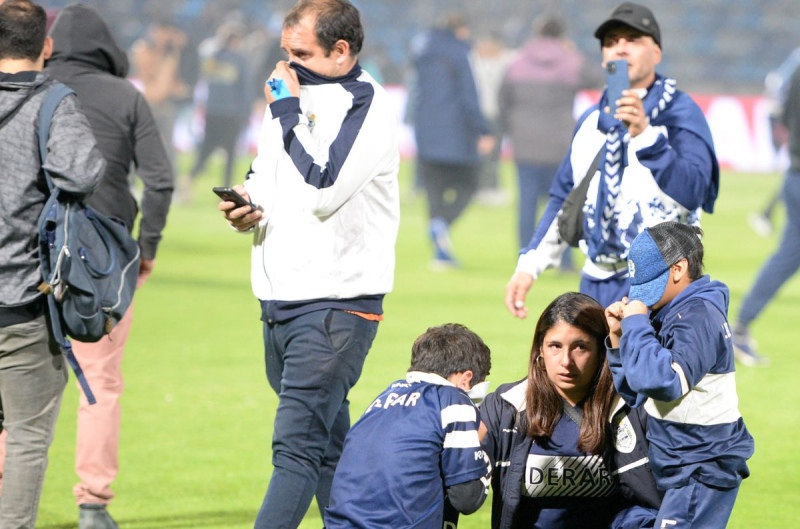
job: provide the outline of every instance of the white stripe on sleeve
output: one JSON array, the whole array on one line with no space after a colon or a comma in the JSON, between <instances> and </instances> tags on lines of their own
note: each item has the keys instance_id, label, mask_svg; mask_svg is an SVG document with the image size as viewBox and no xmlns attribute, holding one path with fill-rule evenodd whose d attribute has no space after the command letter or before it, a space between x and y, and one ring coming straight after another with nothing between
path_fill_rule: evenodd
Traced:
<instances>
[{"instance_id":1,"label":"white stripe on sleeve","mask_svg":"<svg viewBox=\"0 0 800 529\"><path fill-rule=\"evenodd\" d=\"M477 417L476 408L471 404L460 404L458 405L451 405L443 408L441 412L442 424L442 428L446 429L448 425L457 422L477 422Z\"/></svg>"},{"instance_id":2,"label":"white stripe on sleeve","mask_svg":"<svg viewBox=\"0 0 800 529\"><path fill-rule=\"evenodd\" d=\"M447 433L444 440L443 446L445 449L452 448L480 448L480 442L476 430L470 430L468 431L455 431Z\"/></svg>"}]
</instances>

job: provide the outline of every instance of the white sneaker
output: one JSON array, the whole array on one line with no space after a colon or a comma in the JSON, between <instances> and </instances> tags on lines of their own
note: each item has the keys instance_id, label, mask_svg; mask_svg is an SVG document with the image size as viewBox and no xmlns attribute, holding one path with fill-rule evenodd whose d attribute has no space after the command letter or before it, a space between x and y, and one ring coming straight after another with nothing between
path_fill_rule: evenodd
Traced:
<instances>
[{"instance_id":1,"label":"white sneaker","mask_svg":"<svg viewBox=\"0 0 800 529\"><path fill-rule=\"evenodd\" d=\"M480 204L487 207L502 207L508 205L511 201L511 197L509 193L502 189L482 189L477 192L475 196L475 201Z\"/></svg>"},{"instance_id":2,"label":"white sneaker","mask_svg":"<svg viewBox=\"0 0 800 529\"><path fill-rule=\"evenodd\" d=\"M761 237L768 237L772 234L773 230L772 224L770 219L761 213L753 213L747 216L748 223L753 231Z\"/></svg>"},{"instance_id":3,"label":"white sneaker","mask_svg":"<svg viewBox=\"0 0 800 529\"><path fill-rule=\"evenodd\" d=\"M752 367L761 366L769 364L769 359L761 355L757 351L757 343L750 337L749 333L734 333L733 338L734 356L736 361L740 362L743 366Z\"/></svg>"}]
</instances>

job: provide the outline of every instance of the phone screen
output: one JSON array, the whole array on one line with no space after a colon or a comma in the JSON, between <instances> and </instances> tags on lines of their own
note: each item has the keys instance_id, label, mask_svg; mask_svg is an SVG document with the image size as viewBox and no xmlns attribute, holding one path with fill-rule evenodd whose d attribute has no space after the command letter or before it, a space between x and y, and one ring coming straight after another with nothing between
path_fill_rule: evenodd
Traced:
<instances>
[{"instance_id":1,"label":"phone screen","mask_svg":"<svg viewBox=\"0 0 800 529\"><path fill-rule=\"evenodd\" d=\"M617 112L616 102L622 95L622 91L629 89L628 66L626 60L617 60L607 62L606 67L607 95L608 105L612 116Z\"/></svg>"}]
</instances>

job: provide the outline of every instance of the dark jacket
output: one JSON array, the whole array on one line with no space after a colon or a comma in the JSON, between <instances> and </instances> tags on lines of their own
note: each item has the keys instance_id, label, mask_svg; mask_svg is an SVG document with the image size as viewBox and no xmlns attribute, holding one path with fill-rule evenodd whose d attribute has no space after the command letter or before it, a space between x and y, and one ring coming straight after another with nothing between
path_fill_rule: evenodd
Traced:
<instances>
[{"instance_id":1,"label":"dark jacket","mask_svg":"<svg viewBox=\"0 0 800 529\"><path fill-rule=\"evenodd\" d=\"M602 86L602 70L598 64L587 62L578 50L564 40L551 38L537 37L526 43L508 65L499 93L500 125L512 142L515 162L557 166L569 150L575 123L573 115L576 94L582 89Z\"/></svg>"},{"instance_id":2,"label":"dark jacket","mask_svg":"<svg viewBox=\"0 0 800 529\"><path fill-rule=\"evenodd\" d=\"M38 218L49 195L48 187L41 170L36 122L47 88L51 82L46 75L32 70L13 74L0 73L0 121L16 112L0 130L0 240L0 310L30 304L42 295L36 290L42 280L38 252ZM53 117L47 146L48 156L45 164L52 177L55 186L80 198L92 192L102 176L105 165L85 117L75 96L69 95L61 102ZM40 90L23 104L23 100L36 89Z\"/></svg>"},{"instance_id":3,"label":"dark jacket","mask_svg":"<svg viewBox=\"0 0 800 529\"><path fill-rule=\"evenodd\" d=\"M623 318L620 349L607 348L607 356L617 390L629 404L643 407L649 415L648 437L650 458L659 486L665 490L683 487L694 481L719 489L730 489L738 486L750 473L746 462L754 454L754 441L746 427L738 407L733 346L727 317L730 295L727 286L704 275L690 283L669 303L648 315L638 314Z\"/></svg>"},{"instance_id":4,"label":"dark jacket","mask_svg":"<svg viewBox=\"0 0 800 529\"><path fill-rule=\"evenodd\" d=\"M215 50L206 57L201 58L201 65L202 75L207 84L206 115L213 116L232 118L243 124L249 119L251 106L254 100L249 64L243 54L237 50L225 46Z\"/></svg>"},{"instance_id":5,"label":"dark jacket","mask_svg":"<svg viewBox=\"0 0 800 529\"><path fill-rule=\"evenodd\" d=\"M411 91L410 114L414 127L418 158L428 161L456 164L476 164L481 161L477 150L477 142L480 136L490 133L488 125L480 109L476 86L469 60L469 44L459 39L449 30L435 29L423 36L413 57L415 72L415 85Z\"/></svg>"},{"instance_id":6,"label":"dark jacket","mask_svg":"<svg viewBox=\"0 0 800 529\"><path fill-rule=\"evenodd\" d=\"M792 76L790 81L788 93L782 116L782 122L787 127L789 136L788 141L790 160L790 170L796 173L800 173L800 68L798 68Z\"/></svg>"},{"instance_id":7,"label":"dark jacket","mask_svg":"<svg viewBox=\"0 0 800 529\"><path fill-rule=\"evenodd\" d=\"M484 451L489 455L494 469L492 477L492 529L511 529L514 525L514 517L521 501L521 492L526 462L533 440L526 435L527 427L524 410L525 380L499 386L496 391L488 395L480 407L482 420L489 430L483 442ZM647 458L647 445L645 441L646 423L646 414L633 410L618 399L611 418L613 438L612 445L604 456L610 474L616 477L622 496L628 504L657 508L661 502L661 493L657 491Z\"/></svg>"},{"instance_id":8,"label":"dark jacket","mask_svg":"<svg viewBox=\"0 0 800 529\"><path fill-rule=\"evenodd\" d=\"M106 214L121 219L131 231L139 208L130 190L129 173L133 164L144 185L141 207L142 215L138 237L143 259L153 259L165 225L174 184L173 169L164 143L158 131L149 106L140 92L125 78L128 72L128 61L125 54L114 41L108 27L93 8L79 4L72 4L61 11L50 32L54 42L53 55L46 65L45 72L74 89L81 103L98 142L98 146L108 164L103 180L87 203Z\"/></svg>"}]
</instances>

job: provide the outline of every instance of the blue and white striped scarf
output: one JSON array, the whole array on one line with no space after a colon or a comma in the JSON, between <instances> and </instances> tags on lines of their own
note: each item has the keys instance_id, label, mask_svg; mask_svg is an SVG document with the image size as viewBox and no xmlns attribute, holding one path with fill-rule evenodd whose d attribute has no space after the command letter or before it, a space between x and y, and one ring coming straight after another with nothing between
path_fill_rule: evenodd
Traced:
<instances>
[{"instance_id":1,"label":"blue and white striped scarf","mask_svg":"<svg viewBox=\"0 0 800 529\"><path fill-rule=\"evenodd\" d=\"M620 191L623 173L627 163L627 146L630 140L630 136L623 123L604 111L608 103L605 91L599 104L600 111L597 128L606 134L606 142L603 148L605 152L600 165L601 177L598 184L597 201L595 206L593 228L586 239L590 258L596 263L618 263L628 250L621 240L621 234L617 228L617 219L615 215L615 208ZM671 105L676 89L676 80L658 76L655 83L648 91L643 100L644 109L651 122Z\"/></svg>"}]
</instances>

